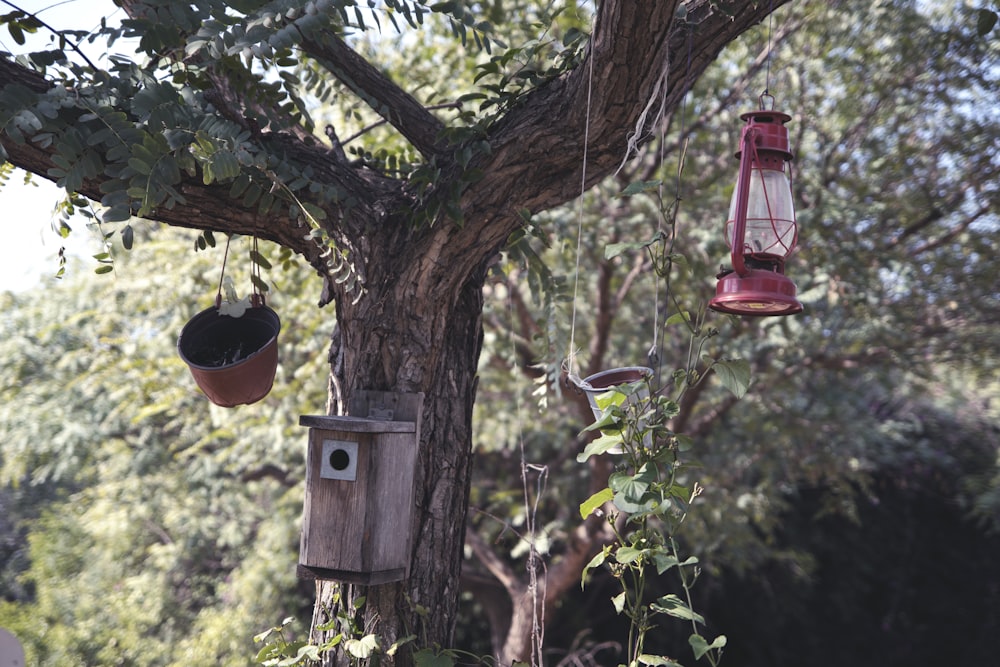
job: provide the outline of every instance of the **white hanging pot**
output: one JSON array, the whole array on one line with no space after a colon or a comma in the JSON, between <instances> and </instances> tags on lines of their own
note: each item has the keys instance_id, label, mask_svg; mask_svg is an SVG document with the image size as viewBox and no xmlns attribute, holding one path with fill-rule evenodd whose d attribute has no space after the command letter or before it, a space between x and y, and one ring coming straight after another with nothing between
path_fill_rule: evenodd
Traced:
<instances>
[{"instance_id":1,"label":"white hanging pot","mask_svg":"<svg viewBox=\"0 0 1000 667\"><path fill-rule=\"evenodd\" d=\"M644 380L653 376L653 370L647 367L637 366L610 369L599 372L582 379L572 375L568 376L571 382L586 394L594 415L595 421L600 419L603 411L598 405L597 396L606 392L614 387ZM638 400L647 397L648 393L643 390L636 394Z\"/></svg>"}]
</instances>

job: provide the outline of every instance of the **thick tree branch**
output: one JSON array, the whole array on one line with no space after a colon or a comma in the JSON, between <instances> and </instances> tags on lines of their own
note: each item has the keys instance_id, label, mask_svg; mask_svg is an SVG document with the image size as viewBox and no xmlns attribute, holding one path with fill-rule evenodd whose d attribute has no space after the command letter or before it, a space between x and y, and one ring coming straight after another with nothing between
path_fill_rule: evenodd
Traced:
<instances>
[{"instance_id":1,"label":"thick tree branch","mask_svg":"<svg viewBox=\"0 0 1000 667\"><path fill-rule=\"evenodd\" d=\"M504 587L512 597L526 589L527 585L513 570L508 563L499 557L495 552L485 541L476 530L466 530L466 542L478 560Z\"/></svg>"},{"instance_id":2,"label":"thick tree branch","mask_svg":"<svg viewBox=\"0 0 1000 667\"><path fill-rule=\"evenodd\" d=\"M910 253L910 257L918 257L923 254L939 248L949 243L967 231L974 224L990 213L992 209L988 204L984 204L978 209L964 218L953 226L945 233L933 239L929 239L914 249Z\"/></svg>"},{"instance_id":3,"label":"thick tree branch","mask_svg":"<svg viewBox=\"0 0 1000 667\"><path fill-rule=\"evenodd\" d=\"M614 172L627 154L630 137L640 144L649 139L660 109L673 109L727 44L768 15L770 7L778 8L792 0L775 0L770 4L746 0L730 5L732 17L711 10L711 0L694 0L686 4L689 22L675 19L677 0L631 0L601 3L588 56L573 71L526 95L490 132L491 153L473 165L487 176L466 189L460 202L467 224L449 239L457 263L475 261L469 251L488 252L498 249L521 223L519 212L545 210L579 196L584 152L587 148L586 182L589 187ZM694 30L694 45L688 58L688 30ZM652 101L652 112L642 115Z\"/></svg>"},{"instance_id":4,"label":"thick tree branch","mask_svg":"<svg viewBox=\"0 0 1000 667\"><path fill-rule=\"evenodd\" d=\"M347 45L339 36L327 34L318 39L305 38L300 45L304 52L318 62L404 136L425 158L430 158L441 150L439 135L445 126L420 103Z\"/></svg>"}]
</instances>

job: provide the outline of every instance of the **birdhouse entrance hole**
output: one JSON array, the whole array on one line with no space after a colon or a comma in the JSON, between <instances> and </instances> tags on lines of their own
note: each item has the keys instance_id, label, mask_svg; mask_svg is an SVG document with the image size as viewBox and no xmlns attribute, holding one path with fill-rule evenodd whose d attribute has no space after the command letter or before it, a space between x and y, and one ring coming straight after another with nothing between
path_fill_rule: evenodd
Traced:
<instances>
[{"instance_id":1,"label":"birdhouse entrance hole","mask_svg":"<svg viewBox=\"0 0 1000 667\"><path fill-rule=\"evenodd\" d=\"M358 442L337 440L324 440L322 447L320 478L325 479L331 479L356 481L358 450Z\"/></svg>"}]
</instances>

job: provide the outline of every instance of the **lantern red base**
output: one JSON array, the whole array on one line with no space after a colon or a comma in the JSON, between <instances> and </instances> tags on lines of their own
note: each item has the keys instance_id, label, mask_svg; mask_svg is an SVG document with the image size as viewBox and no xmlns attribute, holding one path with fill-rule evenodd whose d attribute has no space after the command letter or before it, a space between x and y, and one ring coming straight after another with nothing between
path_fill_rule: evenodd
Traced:
<instances>
[{"instance_id":1,"label":"lantern red base","mask_svg":"<svg viewBox=\"0 0 1000 667\"><path fill-rule=\"evenodd\" d=\"M719 276L716 295L709 303L709 307L716 311L743 316L779 316L795 314L803 311L803 306L796 298L796 285L782 273L764 269L748 269L748 274L744 276L731 272Z\"/></svg>"}]
</instances>

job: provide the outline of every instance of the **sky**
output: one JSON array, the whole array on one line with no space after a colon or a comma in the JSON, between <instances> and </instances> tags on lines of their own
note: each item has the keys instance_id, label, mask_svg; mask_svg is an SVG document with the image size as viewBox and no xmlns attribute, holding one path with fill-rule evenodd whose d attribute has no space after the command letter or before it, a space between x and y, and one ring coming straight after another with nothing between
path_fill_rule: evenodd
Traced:
<instances>
[{"instance_id":1,"label":"sky","mask_svg":"<svg viewBox=\"0 0 1000 667\"><path fill-rule=\"evenodd\" d=\"M100 242L79 225L69 239L63 240L51 227L53 209L62 192L54 184L37 177L33 178L37 185L23 185L24 171L17 170L0 190L0 208L3 212L4 243L7 247L0 257L0 291L23 291L41 284L56 285L59 281L54 277L58 269L58 254L60 247L65 246L71 256L83 256L96 253Z\"/></svg>"},{"instance_id":2,"label":"sky","mask_svg":"<svg viewBox=\"0 0 1000 667\"><path fill-rule=\"evenodd\" d=\"M100 252L100 240L80 223L74 226L74 232L65 240L52 230L53 208L63 194L61 190L41 177L34 177L34 185L23 185L24 172L17 169L0 189L0 211L4 212L0 223L3 227L5 248L0 256L0 291L22 291L42 284L53 286L61 284L54 276L58 270L58 255L60 247L65 246L70 256L86 257ZM120 13L111 0L22 0L14 4L26 11L36 12L40 19L57 30L67 28L86 29L97 27L103 14ZM51 35L44 30L29 37L26 46L18 45L3 29L0 33L0 51L19 53L27 50L45 48ZM98 43L87 47L88 56L100 58ZM85 265L75 270L91 270Z\"/></svg>"}]
</instances>

